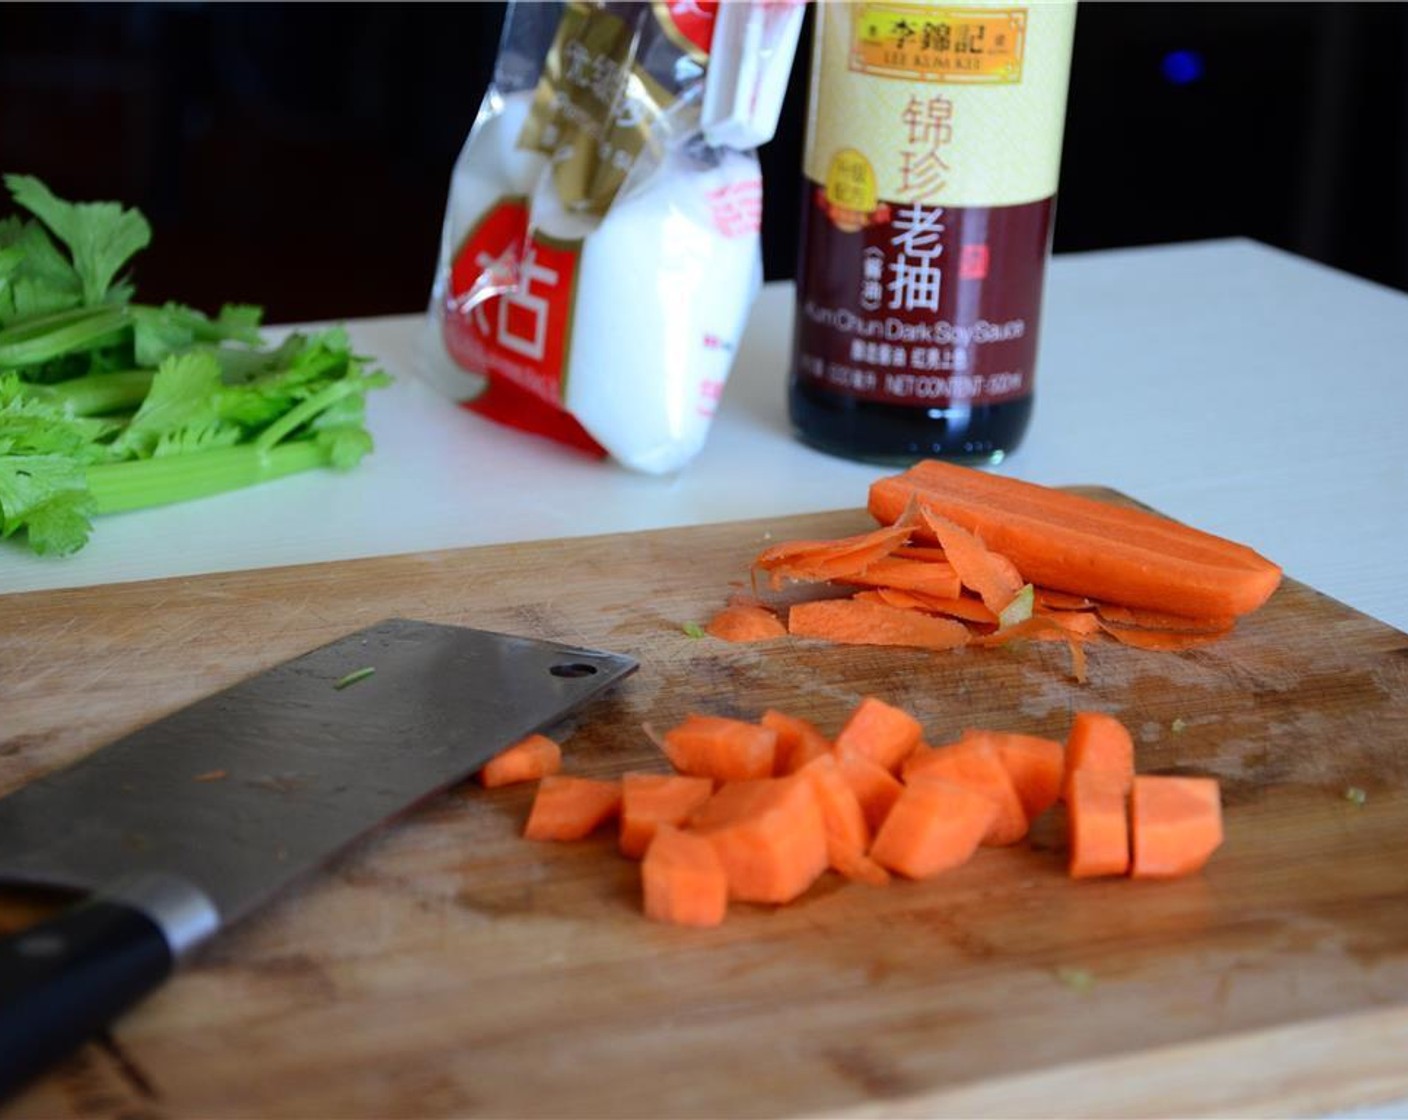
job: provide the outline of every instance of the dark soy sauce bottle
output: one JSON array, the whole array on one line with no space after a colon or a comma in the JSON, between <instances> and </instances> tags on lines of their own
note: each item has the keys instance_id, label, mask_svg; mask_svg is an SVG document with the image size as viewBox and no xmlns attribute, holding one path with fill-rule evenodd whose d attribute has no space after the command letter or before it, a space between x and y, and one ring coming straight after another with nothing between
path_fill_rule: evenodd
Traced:
<instances>
[{"instance_id":1,"label":"dark soy sauce bottle","mask_svg":"<svg viewBox=\"0 0 1408 1120\"><path fill-rule=\"evenodd\" d=\"M809 116L804 159L804 197L788 414L798 438L828 453L894 465L931 458L994 465L1019 445L1031 417L1042 290L1050 246L1075 5L1045 1L1027 6L928 5L840 4L816 6Z\"/></svg>"}]
</instances>

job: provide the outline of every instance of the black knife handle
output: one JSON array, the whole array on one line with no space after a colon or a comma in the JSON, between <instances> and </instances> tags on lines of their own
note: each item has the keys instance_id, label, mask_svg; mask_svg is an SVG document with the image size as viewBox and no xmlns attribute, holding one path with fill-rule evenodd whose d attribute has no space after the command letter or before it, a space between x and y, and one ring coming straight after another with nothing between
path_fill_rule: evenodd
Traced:
<instances>
[{"instance_id":1,"label":"black knife handle","mask_svg":"<svg viewBox=\"0 0 1408 1120\"><path fill-rule=\"evenodd\" d=\"M121 901L96 897L0 942L0 1097L6 1096L54 1061L70 1052L163 982L173 969L174 957L163 930L152 918Z\"/></svg>"}]
</instances>

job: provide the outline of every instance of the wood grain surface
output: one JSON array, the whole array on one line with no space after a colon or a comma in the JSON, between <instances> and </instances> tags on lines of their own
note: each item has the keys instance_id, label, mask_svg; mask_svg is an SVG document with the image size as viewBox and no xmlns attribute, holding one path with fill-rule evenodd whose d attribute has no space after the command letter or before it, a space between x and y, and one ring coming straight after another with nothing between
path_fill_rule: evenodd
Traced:
<instances>
[{"instance_id":1,"label":"wood grain surface","mask_svg":"<svg viewBox=\"0 0 1408 1120\"><path fill-rule=\"evenodd\" d=\"M755 718L769 705L809 716L832 732L864 693L915 711L935 742L974 724L1063 737L1076 708L1110 710L1135 730L1141 770L1215 775L1223 782L1228 840L1202 875L1171 883L1068 880L1055 817L1018 849L981 851L969 865L927 883L866 887L828 878L788 908L736 905L720 930L660 927L640 916L638 866L617 856L608 834L577 844L534 844L519 838L532 789L462 787L384 829L210 945L155 996L1 1109L2 1117L234 1117L1016 1115L1302 1114L1408 1096L1408 637L1291 581L1228 638L1200 651L1165 655L1105 645L1091 651L1089 681L1076 685L1060 646L947 653L836 647L788 640L736 647L684 633L718 607L766 542L855 531L870 525L860 510L835 514L0 597L0 795L192 700L384 617L404 616L600 646L636 655L643 669L565 730L567 771L601 777L664 766L641 724L668 725L692 709ZM0 923L17 929L48 903L16 893L0 904Z\"/></svg>"}]
</instances>

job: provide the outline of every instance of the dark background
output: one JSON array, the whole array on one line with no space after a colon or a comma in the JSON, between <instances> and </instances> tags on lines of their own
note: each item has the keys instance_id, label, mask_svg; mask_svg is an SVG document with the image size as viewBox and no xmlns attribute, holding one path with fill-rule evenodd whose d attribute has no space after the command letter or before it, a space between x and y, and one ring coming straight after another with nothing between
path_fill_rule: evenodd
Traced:
<instances>
[{"instance_id":1,"label":"dark background","mask_svg":"<svg viewBox=\"0 0 1408 1120\"><path fill-rule=\"evenodd\" d=\"M0 170L36 173L64 198L114 198L143 209L155 227L154 243L139 259L137 286L146 301L175 298L212 310L225 300L262 303L271 322L415 311L426 306L450 172L491 71L504 9L498 4L64 4L0 4ZM1408 5L1381 3L1110 3L1087 0L1078 19L1055 239L1057 253L1241 234L1408 291ZM809 52L805 34L777 140L764 149L766 270L769 279L791 277L794 267L801 133Z\"/></svg>"}]
</instances>

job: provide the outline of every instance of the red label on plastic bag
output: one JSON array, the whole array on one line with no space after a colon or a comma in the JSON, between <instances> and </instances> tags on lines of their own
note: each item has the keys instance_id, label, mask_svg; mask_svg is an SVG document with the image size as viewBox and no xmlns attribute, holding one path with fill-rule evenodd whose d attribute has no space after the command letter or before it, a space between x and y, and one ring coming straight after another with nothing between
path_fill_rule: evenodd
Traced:
<instances>
[{"instance_id":1,"label":"red label on plastic bag","mask_svg":"<svg viewBox=\"0 0 1408 1120\"><path fill-rule=\"evenodd\" d=\"M718 0L657 0L655 7L659 19L667 34L680 46L697 57L706 56L710 53L713 30L718 7Z\"/></svg>"},{"instance_id":2,"label":"red label on plastic bag","mask_svg":"<svg viewBox=\"0 0 1408 1120\"><path fill-rule=\"evenodd\" d=\"M450 304L444 315L443 337L449 354L462 368L489 377L489 388L468 406L497 421L546 436L601 455L603 450L562 407L569 349L571 321L581 244L528 235L528 207L522 199L505 199L489 211L464 241L450 267Z\"/></svg>"}]
</instances>

